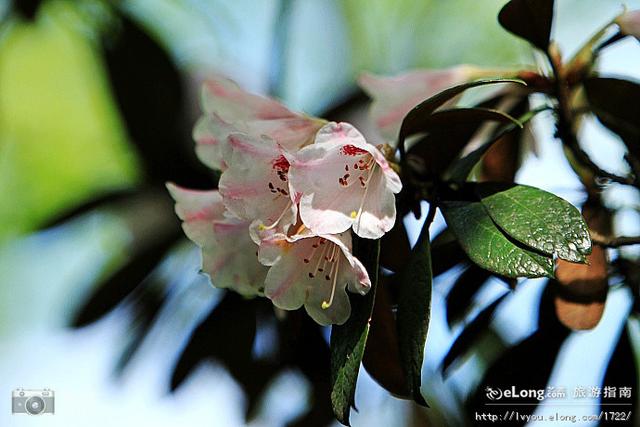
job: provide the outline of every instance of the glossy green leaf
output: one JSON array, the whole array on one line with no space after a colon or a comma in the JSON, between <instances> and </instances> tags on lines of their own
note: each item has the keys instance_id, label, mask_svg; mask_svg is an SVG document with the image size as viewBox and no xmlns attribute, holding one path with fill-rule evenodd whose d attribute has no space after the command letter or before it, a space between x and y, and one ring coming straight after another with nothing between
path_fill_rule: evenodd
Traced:
<instances>
[{"instance_id":1,"label":"glossy green leaf","mask_svg":"<svg viewBox=\"0 0 640 427\"><path fill-rule=\"evenodd\" d=\"M479 201L452 201L443 203L442 211L447 223L458 239L462 247L471 260L483 268L507 277L553 277L553 258L535 252L511 239L504 234L493 221L483 206Z\"/></svg>"},{"instance_id":2,"label":"glossy green leaf","mask_svg":"<svg viewBox=\"0 0 640 427\"><path fill-rule=\"evenodd\" d=\"M380 240L357 239L357 244L354 248L354 253L367 269L373 287L366 296L350 294L351 309L351 315L345 324L333 326L330 339L331 353L331 400L335 416L343 424L350 425L349 418L350 409L355 406L354 400L357 378L367 339L375 297L379 265Z\"/></svg>"},{"instance_id":3,"label":"glossy green leaf","mask_svg":"<svg viewBox=\"0 0 640 427\"><path fill-rule=\"evenodd\" d=\"M508 31L526 40L543 51L547 50L550 40L553 17L554 0L511 0L503 7L498 16L499 23Z\"/></svg>"},{"instance_id":4,"label":"glossy green leaf","mask_svg":"<svg viewBox=\"0 0 640 427\"><path fill-rule=\"evenodd\" d=\"M548 255L555 255L562 259L573 262L585 262L585 255L591 253L591 243L588 228L579 210L565 200L543 190L529 186L486 183L482 183L475 186L475 190L488 214L499 227L512 238L536 250Z\"/></svg>"},{"instance_id":5,"label":"glossy green leaf","mask_svg":"<svg viewBox=\"0 0 640 427\"><path fill-rule=\"evenodd\" d=\"M637 102L640 97L640 85L624 79L592 77L586 80L584 85L589 103L592 110L602 124L620 136L626 145L630 153L636 157L640 157L640 103Z\"/></svg>"},{"instance_id":6,"label":"glossy green leaf","mask_svg":"<svg viewBox=\"0 0 640 427\"><path fill-rule=\"evenodd\" d=\"M429 231L429 224L425 223L418 241L413 249L407 265L400 275L399 282L399 291L397 315L397 324L401 358L410 393L417 404L427 405L420 391L423 359L430 317L432 286L431 253Z\"/></svg>"},{"instance_id":7,"label":"glossy green leaf","mask_svg":"<svg viewBox=\"0 0 640 427\"><path fill-rule=\"evenodd\" d=\"M434 112L448 101L459 95L468 89L475 87L501 83L512 83L525 84L521 80L513 79L485 79L466 83L452 87L441 92L424 101L415 107L405 116L400 129L398 146L403 146L404 142L407 137L416 133L423 132L425 127L424 124Z\"/></svg>"}]
</instances>

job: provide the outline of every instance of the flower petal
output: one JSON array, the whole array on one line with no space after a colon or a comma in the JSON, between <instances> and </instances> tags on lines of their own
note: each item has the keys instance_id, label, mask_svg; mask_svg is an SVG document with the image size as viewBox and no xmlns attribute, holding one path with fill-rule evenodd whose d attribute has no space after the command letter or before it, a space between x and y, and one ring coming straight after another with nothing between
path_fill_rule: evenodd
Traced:
<instances>
[{"instance_id":1,"label":"flower petal","mask_svg":"<svg viewBox=\"0 0 640 427\"><path fill-rule=\"evenodd\" d=\"M213 231L212 222L218 220L223 217L223 213L225 209L221 196L218 191L199 191L182 188L172 183L168 183L167 188L173 198L176 202L175 209L177 215L183 222L183 228L187 237L199 246L215 246L216 243Z\"/></svg>"},{"instance_id":2,"label":"flower petal","mask_svg":"<svg viewBox=\"0 0 640 427\"><path fill-rule=\"evenodd\" d=\"M296 115L277 101L267 98L249 93L240 88L236 83L228 79L221 77L216 77L206 81L203 87L202 98L202 106L204 111L210 114L214 113L218 115L226 121L232 123L236 121L281 119L297 117Z\"/></svg>"},{"instance_id":3,"label":"flower petal","mask_svg":"<svg viewBox=\"0 0 640 427\"><path fill-rule=\"evenodd\" d=\"M272 266L265 281L265 295L270 298L277 307L289 310L297 309L303 305L311 317L320 324L324 325L345 323L350 313L350 303L344 288L363 294L369 290L371 285L366 271L362 265L349 251L350 233L332 236L314 236L305 231L302 235L286 236L282 234L274 235L272 239L265 240L261 243L260 254L261 260L268 259Z\"/></svg>"},{"instance_id":4,"label":"flower petal","mask_svg":"<svg viewBox=\"0 0 640 427\"><path fill-rule=\"evenodd\" d=\"M372 176L367 185L369 191L365 198L361 211L353 223L353 230L359 236L364 238L375 239L382 237L388 231L392 228L395 223L396 217L395 198L390 183L378 167L372 174Z\"/></svg>"},{"instance_id":5,"label":"flower petal","mask_svg":"<svg viewBox=\"0 0 640 427\"><path fill-rule=\"evenodd\" d=\"M291 243L284 238L264 243L270 246L271 251L280 252L275 262L270 268L265 280L265 295L272 300L275 306L287 310L294 310L300 308L304 303L313 286L316 279L309 277L309 272L302 268L304 260L313 249L314 239L305 239Z\"/></svg>"},{"instance_id":6,"label":"flower petal","mask_svg":"<svg viewBox=\"0 0 640 427\"><path fill-rule=\"evenodd\" d=\"M377 76L366 73L360 76L358 82L363 89L373 100L370 115L381 134L388 142L397 139L402 120L409 111L421 102L447 88L470 80L473 76L475 68L465 65L460 65L449 69L431 70L416 70L391 77Z\"/></svg>"},{"instance_id":7,"label":"flower petal","mask_svg":"<svg viewBox=\"0 0 640 427\"><path fill-rule=\"evenodd\" d=\"M217 191L200 191L184 189L173 184L168 184L167 188L176 202L176 212L183 221L183 229L189 238L202 248L202 270L209 275L214 286L222 288L230 288L245 296L261 295L267 271L257 260L257 247L249 237L248 222L226 216L221 196Z\"/></svg>"},{"instance_id":8,"label":"flower petal","mask_svg":"<svg viewBox=\"0 0 640 427\"><path fill-rule=\"evenodd\" d=\"M315 233L323 235L341 233L355 224L354 230L359 236L367 238L379 238L392 227L395 220L395 207L393 194L401 190L401 181L376 147L367 143L359 132L351 125L344 123L329 123L318 132L315 144L305 147L292 156L289 174L291 192L300 198L300 216L305 225Z\"/></svg>"},{"instance_id":9,"label":"flower petal","mask_svg":"<svg viewBox=\"0 0 640 427\"><path fill-rule=\"evenodd\" d=\"M246 123L248 133L253 136L258 137L262 135L268 136L289 151L296 151L306 145L312 143L317 132L326 122L320 119L310 118L302 116L297 117L271 120L258 120Z\"/></svg>"},{"instance_id":10,"label":"flower petal","mask_svg":"<svg viewBox=\"0 0 640 427\"><path fill-rule=\"evenodd\" d=\"M201 162L212 169L224 171L227 167L227 162L231 154L231 148L226 140L231 133L242 131L242 128L238 128L226 122L216 114L202 116L194 126L193 134L193 138L196 142L196 154Z\"/></svg>"},{"instance_id":11,"label":"flower petal","mask_svg":"<svg viewBox=\"0 0 640 427\"><path fill-rule=\"evenodd\" d=\"M321 325L326 326L333 324L343 325L349 318L351 311L350 300L344 287L340 287L336 288L331 306L326 309L322 307L326 297L331 291L331 286L330 282L319 280L321 286L320 290L309 294L309 298L304 305L306 311L312 319ZM337 280L346 280L343 276Z\"/></svg>"},{"instance_id":12,"label":"flower petal","mask_svg":"<svg viewBox=\"0 0 640 427\"><path fill-rule=\"evenodd\" d=\"M229 137L229 143L233 150L228 168L222 175L219 182L219 187L226 207L238 217L251 221L259 220L268 226L278 223L284 229L295 222L297 212L289 192L288 180L289 162L284 155L282 149L271 139L264 137L256 139L248 135L240 134L234 134Z\"/></svg>"}]
</instances>

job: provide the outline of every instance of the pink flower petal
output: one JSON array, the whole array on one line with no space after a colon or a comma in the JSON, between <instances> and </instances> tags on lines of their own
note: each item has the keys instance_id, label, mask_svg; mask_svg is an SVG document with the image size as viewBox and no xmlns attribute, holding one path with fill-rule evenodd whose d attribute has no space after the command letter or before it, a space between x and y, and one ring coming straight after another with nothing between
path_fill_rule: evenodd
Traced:
<instances>
[{"instance_id":1,"label":"pink flower petal","mask_svg":"<svg viewBox=\"0 0 640 427\"><path fill-rule=\"evenodd\" d=\"M196 125L193 136L197 143L196 152L201 161L213 169L226 170L231 150L227 143L228 136L233 133L242 132L256 139L266 136L275 141L287 150L294 151L313 142L316 133L327 121L292 112L275 100L248 93L240 88L232 81L220 77L206 81L203 87L202 106L205 114Z\"/></svg>"},{"instance_id":2,"label":"pink flower petal","mask_svg":"<svg viewBox=\"0 0 640 427\"><path fill-rule=\"evenodd\" d=\"M344 123L329 123L318 132L315 144L305 147L292 156L289 174L291 193L300 195L300 216L305 225L315 233L323 235L340 233L352 227L359 236L367 238L379 238L394 225L396 214L393 194L401 190L401 181L376 147L367 143L359 132L351 125Z\"/></svg>"},{"instance_id":3,"label":"pink flower petal","mask_svg":"<svg viewBox=\"0 0 640 427\"><path fill-rule=\"evenodd\" d=\"M221 195L216 191L200 191L185 189L170 183L166 186L176 202L176 212L183 221L183 228L187 236L195 243L202 248L202 269L209 275L214 286L222 288L230 288L241 294L248 296L262 295L267 269L257 261L257 252L258 248L249 236L248 222L226 216Z\"/></svg>"},{"instance_id":4,"label":"pink flower petal","mask_svg":"<svg viewBox=\"0 0 640 427\"><path fill-rule=\"evenodd\" d=\"M227 142L228 136L232 133L243 130L235 127L224 121L216 114L206 116L202 116L195 125L193 132L193 137L196 142L196 153L201 162L212 169L225 171L231 153L231 149Z\"/></svg>"},{"instance_id":5,"label":"pink flower petal","mask_svg":"<svg viewBox=\"0 0 640 427\"><path fill-rule=\"evenodd\" d=\"M277 307L289 310L294 310L304 305L306 310L315 321L322 325L342 324L349 318L350 306L345 288L364 294L370 289L370 282L368 276L359 261L349 253L350 237L348 233L336 236L316 236L306 233L300 236L287 237L283 235L274 235L272 239L263 241L260 250L262 260L265 256L263 252L267 253L272 265L265 281L265 295L270 298Z\"/></svg>"},{"instance_id":6,"label":"pink flower petal","mask_svg":"<svg viewBox=\"0 0 640 427\"><path fill-rule=\"evenodd\" d=\"M260 120L247 123L247 133L256 137L263 135L267 136L289 151L295 151L306 145L312 143L317 132L326 122L318 119L299 116L292 118L269 120Z\"/></svg>"},{"instance_id":7,"label":"pink flower petal","mask_svg":"<svg viewBox=\"0 0 640 427\"><path fill-rule=\"evenodd\" d=\"M228 168L221 176L219 186L226 207L233 213L239 217L249 221L259 220L268 227L278 225L282 230L295 222L297 211L289 192L288 180L289 162L283 153L282 148L269 138L256 139L247 135L239 134L229 136L229 143L233 150Z\"/></svg>"},{"instance_id":8,"label":"pink flower petal","mask_svg":"<svg viewBox=\"0 0 640 427\"><path fill-rule=\"evenodd\" d=\"M202 99L202 106L204 111L210 114L217 114L226 121L232 123L239 120L267 120L289 118L293 118L297 116L277 101L257 95L249 93L240 88L236 83L228 79L221 77L208 79L203 86Z\"/></svg>"},{"instance_id":9,"label":"pink flower petal","mask_svg":"<svg viewBox=\"0 0 640 427\"><path fill-rule=\"evenodd\" d=\"M475 69L465 64L447 69L435 70L415 70L397 76L389 77L377 76L366 73L360 76L358 82L363 89L373 100L370 114L381 135L388 141L393 141L397 138L403 118L410 110L421 102L449 87L469 81L473 76Z\"/></svg>"}]
</instances>

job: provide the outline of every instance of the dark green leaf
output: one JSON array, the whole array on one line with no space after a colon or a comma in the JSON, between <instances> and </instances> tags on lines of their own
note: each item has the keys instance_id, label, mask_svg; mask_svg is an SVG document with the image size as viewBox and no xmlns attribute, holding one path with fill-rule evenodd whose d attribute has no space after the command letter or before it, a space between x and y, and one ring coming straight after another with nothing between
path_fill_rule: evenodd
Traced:
<instances>
[{"instance_id":1,"label":"dark green leaf","mask_svg":"<svg viewBox=\"0 0 640 427\"><path fill-rule=\"evenodd\" d=\"M462 319L470 307L474 296L487 281L491 275L490 272L481 268L475 264L470 264L468 268L461 273L451 287L446 298L446 314L447 322L450 327Z\"/></svg>"},{"instance_id":2,"label":"dark green leaf","mask_svg":"<svg viewBox=\"0 0 640 427\"><path fill-rule=\"evenodd\" d=\"M390 270L397 272L406 264L411 248L408 236L403 221L398 220L390 231L383 236L381 240L380 261L381 266Z\"/></svg>"},{"instance_id":3,"label":"dark green leaf","mask_svg":"<svg viewBox=\"0 0 640 427\"><path fill-rule=\"evenodd\" d=\"M125 13L121 13L119 8L112 8L119 16L118 32L108 34L103 43L105 64L113 93L123 119L126 124L130 140L135 146L143 163L145 176L154 184L164 187L164 182L171 181L190 188L210 188L215 184L212 180L210 172L198 161L191 147L191 120L186 113L189 109L185 107L185 87L181 73L170 54L134 20Z\"/></svg>"},{"instance_id":4,"label":"dark green leaf","mask_svg":"<svg viewBox=\"0 0 640 427\"><path fill-rule=\"evenodd\" d=\"M83 304L73 316L71 327L80 327L85 326L95 321L113 309L137 288L144 279L156 268L159 263L179 240L182 235L180 229L176 226L175 230L168 230L169 234L162 236L154 236L158 239L150 243L144 242L146 246L131 256L127 263L118 270L96 285L96 289Z\"/></svg>"},{"instance_id":5,"label":"dark green leaf","mask_svg":"<svg viewBox=\"0 0 640 427\"><path fill-rule=\"evenodd\" d=\"M444 359L442 365L442 371L446 373L455 360L466 353L476 340L481 333L485 330L491 321L495 310L509 293L505 293L482 310L464 329L456 339Z\"/></svg>"},{"instance_id":6,"label":"dark green leaf","mask_svg":"<svg viewBox=\"0 0 640 427\"><path fill-rule=\"evenodd\" d=\"M166 297L171 285L166 279L156 272L156 274L151 274L137 289L133 294L131 300L127 305L133 311L128 327L128 334L126 342L114 368L114 373L117 377L121 376L139 350L141 345L147 337L151 329L156 323L159 312L166 302Z\"/></svg>"},{"instance_id":7,"label":"dark green leaf","mask_svg":"<svg viewBox=\"0 0 640 427\"><path fill-rule=\"evenodd\" d=\"M460 246L459 242L453 233L449 228L446 228L436 236L435 236L431 243L432 251L431 257L432 265L432 274L434 278L452 268L458 264L468 260L467 256Z\"/></svg>"},{"instance_id":8,"label":"dark green leaf","mask_svg":"<svg viewBox=\"0 0 640 427\"><path fill-rule=\"evenodd\" d=\"M178 388L199 363L207 359L215 360L223 364L234 376L247 370L251 364L252 350L256 329L256 323L255 306L252 301L247 301L234 292L226 292L224 297L201 323L196 328L173 370L170 385L172 391Z\"/></svg>"},{"instance_id":9,"label":"dark green leaf","mask_svg":"<svg viewBox=\"0 0 640 427\"><path fill-rule=\"evenodd\" d=\"M406 267L400 274L399 283L399 297L397 313L397 321L400 349L400 354L411 395L418 404L427 405L420 391L421 383L421 377L424 352L430 317L432 285L431 256L429 229L430 223L425 222L418 240L412 252Z\"/></svg>"},{"instance_id":10,"label":"dark green leaf","mask_svg":"<svg viewBox=\"0 0 640 427\"><path fill-rule=\"evenodd\" d=\"M443 203L442 211L447 223L458 239L462 247L473 262L490 271L509 277L553 277L553 259L537 253L522 245L508 238L496 225L492 220L481 203L476 201L453 201Z\"/></svg>"},{"instance_id":11,"label":"dark green leaf","mask_svg":"<svg viewBox=\"0 0 640 427\"><path fill-rule=\"evenodd\" d=\"M586 80L584 85L590 106L602 124L620 136L631 154L640 159L640 104L638 100L640 96L640 85L636 83L626 80L611 78L592 77Z\"/></svg>"},{"instance_id":12,"label":"dark green leaf","mask_svg":"<svg viewBox=\"0 0 640 427\"><path fill-rule=\"evenodd\" d=\"M400 357L398 332L396 319L393 310L389 285L389 277L381 276L379 280L368 339L363 358L363 366L375 381L396 397L409 398L409 389Z\"/></svg>"},{"instance_id":13,"label":"dark green leaf","mask_svg":"<svg viewBox=\"0 0 640 427\"><path fill-rule=\"evenodd\" d=\"M573 262L585 263L585 256L591 252L591 243L588 228L579 210L565 200L545 191L530 186L487 183L481 183L476 186L476 192L489 215L500 228L512 238L536 250L548 255L556 255L560 258Z\"/></svg>"},{"instance_id":14,"label":"dark green leaf","mask_svg":"<svg viewBox=\"0 0 640 427\"><path fill-rule=\"evenodd\" d=\"M467 144L482 125L487 122L508 123L521 126L516 120L507 114L495 110L484 108L460 108L456 109L438 111L425 118L420 124L420 128L414 128L414 133L428 132L425 136L418 140L411 148L408 153L413 156L418 156L423 166L423 173L435 176L441 175Z\"/></svg>"},{"instance_id":15,"label":"dark green leaf","mask_svg":"<svg viewBox=\"0 0 640 427\"><path fill-rule=\"evenodd\" d=\"M372 287L368 294L364 296L350 294L350 299L352 310L351 315L345 324L332 326L330 345L331 349L331 397L334 413L339 422L350 426L349 419L350 408L355 406L354 400L357 378L367 339L375 296L379 265L380 240L358 239L354 252L367 269L372 283Z\"/></svg>"},{"instance_id":16,"label":"dark green leaf","mask_svg":"<svg viewBox=\"0 0 640 427\"><path fill-rule=\"evenodd\" d=\"M423 132L424 127L423 122L437 109L453 98L470 88L486 85L501 83L510 83L525 84L521 80L513 79L487 79L485 80L479 80L458 85L445 90L424 101L415 107L405 116L400 129L398 146L404 148L404 141L409 136L419 132Z\"/></svg>"},{"instance_id":17,"label":"dark green leaf","mask_svg":"<svg viewBox=\"0 0 640 427\"><path fill-rule=\"evenodd\" d=\"M475 395L468 406L470 416L476 411L486 409L486 403L491 403L487 396L487 387L505 389L510 389L515 383L519 389L545 389L555 364L558 353L565 342L571 331L562 325L555 315L554 302L554 291L547 285L540 299L538 314L538 330L509 349L493 362L486 372L483 379L477 388ZM519 407L521 413L528 414L532 413L540 402L535 396L524 398L518 396L506 397L500 399L500 403L524 405ZM525 424L526 420L514 420L502 425L521 426Z\"/></svg>"},{"instance_id":18,"label":"dark green leaf","mask_svg":"<svg viewBox=\"0 0 640 427\"><path fill-rule=\"evenodd\" d=\"M82 201L76 205L71 207L67 210L59 213L53 217L49 219L39 227L43 229L51 228L62 224L65 222L73 219L97 209L108 207L127 199L132 196L139 195L141 192L131 189L117 189L96 195L86 200Z\"/></svg>"},{"instance_id":19,"label":"dark green leaf","mask_svg":"<svg viewBox=\"0 0 640 427\"><path fill-rule=\"evenodd\" d=\"M487 121L493 121L501 123L512 123L518 126L521 126L519 122L508 114L494 109L477 107L471 107L467 108L460 108L446 109L433 112L411 128L411 134L423 132L427 132L433 129L449 128L458 125L462 123L471 122L481 123Z\"/></svg>"},{"instance_id":20,"label":"dark green leaf","mask_svg":"<svg viewBox=\"0 0 640 427\"><path fill-rule=\"evenodd\" d=\"M475 166L482 158L493 144L509 133L514 131L520 128L538 113L547 109L545 107L527 112L518 118L518 125L512 123L502 127L495 132L488 140L477 148L451 164L449 170L445 173L444 178L454 181L466 181L469 175Z\"/></svg>"},{"instance_id":21,"label":"dark green leaf","mask_svg":"<svg viewBox=\"0 0 640 427\"><path fill-rule=\"evenodd\" d=\"M553 18L554 0L511 0L502 8L498 16L499 23L508 31L528 41L535 46L546 52L550 41L551 30Z\"/></svg>"}]
</instances>

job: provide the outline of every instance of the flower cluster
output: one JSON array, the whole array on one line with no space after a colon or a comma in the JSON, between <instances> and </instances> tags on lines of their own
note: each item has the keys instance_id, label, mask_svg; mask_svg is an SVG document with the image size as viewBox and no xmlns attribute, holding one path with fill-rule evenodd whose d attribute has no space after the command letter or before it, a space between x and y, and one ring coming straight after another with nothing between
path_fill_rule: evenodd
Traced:
<instances>
[{"instance_id":1,"label":"flower cluster","mask_svg":"<svg viewBox=\"0 0 640 427\"><path fill-rule=\"evenodd\" d=\"M265 295L279 308L290 310L303 306L313 319L323 325L344 323L351 312L346 290L365 295L371 285L366 269L352 254L352 231L361 238L378 239L391 229L396 219L395 196L401 189L401 180L378 148L370 143L351 124L330 122L292 112L277 101L248 93L229 80L219 78L205 83L202 101L204 114L193 129L197 155L207 166L222 171L217 191L195 191L168 184L186 235L202 248L203 271L209 274L215 287L230 288L246 296Z\"/></svg>"}]
</instances>

